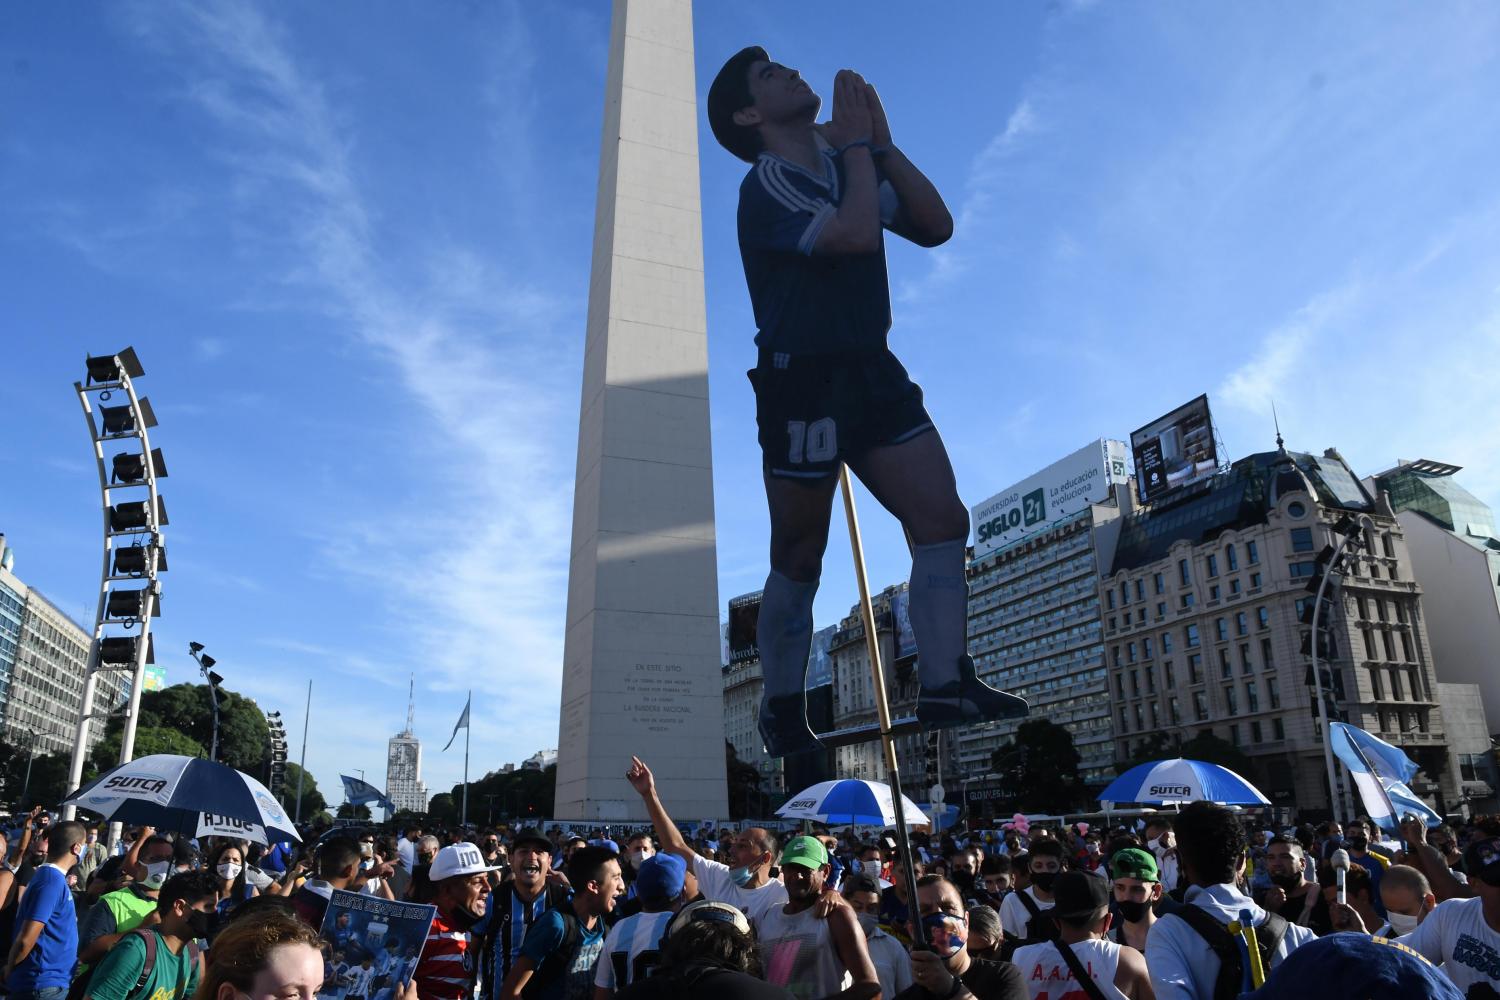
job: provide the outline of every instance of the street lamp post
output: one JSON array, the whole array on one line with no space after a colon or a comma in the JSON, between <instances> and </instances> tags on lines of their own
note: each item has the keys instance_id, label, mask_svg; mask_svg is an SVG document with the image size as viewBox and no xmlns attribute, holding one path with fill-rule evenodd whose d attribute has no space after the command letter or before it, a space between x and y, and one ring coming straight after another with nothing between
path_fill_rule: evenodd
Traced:
<instances>
[{"instance_id":1,"label":"street lamp post","mask_svg":"<svg viewBox=\"0 0 1500 1000\"><path fill-rule=\"evenodd\" d=\"M1336 776L1331 745L1331 720L1324 694L1318 656L1318 639L1323 607L1329 592L1329 584L1333 574L1343 572L1342 562L1346 548L1352 545L1357 549L1366 526L1374 524L1368 516L1362 515L1334 526L1334 531L1338 538L1336 545L1325 549L1318 560L1325 568L1316 581L1309 645L1311 667L1323 738L1323 750L1331 804L1335 819L1344 822L1347 818L1347 808Z\"/></svg>"},{"instance_id":2,"label":"street lamp post","mask_svg":"<svg viewBox=\"0 0 1500 1000\"><path fill-rule=\"evenodd\" d=\"M217 662L214 658L202 652L204 645L196 642L189 642L189 654L199 666L200 672L207 682L210 690L212 710L212 735L209 759L214 762L218 761L220 722L220 712L218 696L218 686L223 682L223 677L212 669Z\"/></svg>"}]
</instances>

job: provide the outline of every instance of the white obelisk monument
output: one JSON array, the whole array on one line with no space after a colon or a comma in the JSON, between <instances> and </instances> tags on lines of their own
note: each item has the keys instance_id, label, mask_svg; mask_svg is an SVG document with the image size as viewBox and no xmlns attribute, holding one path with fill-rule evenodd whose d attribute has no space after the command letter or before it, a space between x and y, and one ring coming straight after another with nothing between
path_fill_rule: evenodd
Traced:
<instances>
[{"instance_id":1,"label":"white obelisk monument","mask_svg":"<svg viewBox=\"0 0 1500 1000\"><path fill-rule=\"evenodd\" d=\"M617 820L646 818L642 803L623 777L633 752L653 767L664 803L674 816L689 819L727 817L727 805L697 135L691 0L614 0L597 198L576 477L555 805L557 819Z\"/></svg>"}]
</instances>

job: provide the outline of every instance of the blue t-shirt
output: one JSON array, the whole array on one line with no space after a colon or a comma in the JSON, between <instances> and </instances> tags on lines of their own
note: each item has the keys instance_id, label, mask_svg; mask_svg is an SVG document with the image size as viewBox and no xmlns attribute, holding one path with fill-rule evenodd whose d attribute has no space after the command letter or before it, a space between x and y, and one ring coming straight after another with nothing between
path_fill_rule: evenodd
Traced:
<instances>
[{"instance_id":1,"label":"blue t-shirt","mask_svg":"<svg viewBox=\"0 0 1500 1000\"><path fill-rule=\"evenodd\" d=\"M606 929L603 919L596 919L593 930L578 921L579 938L578 947L564 969L539 996L538 1000L590 1000L593 992L595 966L601 955L605 941ZM566 936L563 915L556 910L549 910L538 919L527 933L521 947L521 955L531 960L538 971L547 958L562 947Z\"/></svg>"},{"instance_id":2,"label":"blue t-shirt","mask_svg":"<svg viewBox=\"0 0 1500 1000\"><path fill-rule=\"evenodd\" d=\"M64 873L52 864L46 864L35 871L20 902L15 922L15 930L18 935L30 921L44 924L35 946L23 961L16 966L6 984L11 993L26 993L54 987L66 988L70 985L78 951L78 928L73 897Z\"/></svg>"},{"instance_id":3,"label":"blue t-shirt","mask_svg":"<svg viewBox=\"0 0 1500 1000\"><path fill-rule=\"evenodd\" d=\"M883 240L879 251L869 254L813 255L813 248L824 227L836 215L845 187L843 157L824 143L822 175L816 175L770 152L762 153L740 186L738 233L744 268L758 331L755 342L764 351L800 355L883 350L891 321L890 299ZM880 213L883 226L889 228L896 219L899 203L891 184L880 179Z\"/></svg>"}]
</instances>

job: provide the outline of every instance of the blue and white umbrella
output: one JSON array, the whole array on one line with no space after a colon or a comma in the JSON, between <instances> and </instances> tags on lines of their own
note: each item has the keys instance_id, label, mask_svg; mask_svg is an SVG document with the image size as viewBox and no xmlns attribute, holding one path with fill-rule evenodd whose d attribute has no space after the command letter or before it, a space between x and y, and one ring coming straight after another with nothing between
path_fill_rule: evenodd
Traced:
<instances>
[{"instance_id":1,"label":"blue and white umbrella","mask_svg":"<svg viewBox=\"0 0 1500 1000\"><path fill-rule=\"evenodd\" d=\"M809 820L831 825L864 825L888 827L896 823L891 787L882 783L856 779L842 779L818 783L791 797L775 814L783 818ZM927 825L929 820L920 806L907 797L902 796L904 815L908 826Z\"/></svg>"},{"instance_id":2,"label":"blue and white umbrella","mask_svg":"<svg viewBox=\"0 0 1500 1000\"><path fill-rule=\"evenodd\" d=\"M1201 800L1230 805L1270 805L1269 800L1239 774L1221 766L1194 760L1179 758L1141 764L1127 771L1108 786L1098 797L1104 803L1135 803L1143 805L1172 805Z\"/></svg>"},{"instance_id":3,"label":"blue and white umbrella","mask_svg":"<svg viewBox=\"0 0 1500 1000\"><path fill-rule=\"evenodd\" d=\"M282 806L260 782L228 766L203 759L177 755L149 755L111 769L69 796L63 802L100 815L106 820L150 826L191 836L224 836L264 843L301 839Z\"/></svg>"}]
</instances>

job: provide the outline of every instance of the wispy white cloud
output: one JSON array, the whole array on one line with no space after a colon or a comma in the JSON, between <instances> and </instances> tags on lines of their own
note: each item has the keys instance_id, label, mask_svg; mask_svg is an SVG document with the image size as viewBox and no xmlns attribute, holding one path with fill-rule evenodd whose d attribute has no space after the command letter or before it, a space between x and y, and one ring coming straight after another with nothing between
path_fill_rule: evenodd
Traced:
<instances>
[{"instance_id":1,"label":"wispy white cloud","mask_svg":"<svg viewBox=\"0 0 1500 1000\"><path fill-rule=\"evenodd\" d=\"M402 678L411 666L425 688L462 689L482 677L486 684L515 690L508 716L516 722L508 736L526 746L555 743L563 596L570 528L570 472L573 443L572 380L559 370L547 335L566 308L547 290L513 279L491 255L417 234L416 243L431 246L416 280L391 266L381 225L361 191L358 133L322 82L308 72L265 9L246 4L215 2L137 7L136 31L189 65L185 96L222 129L222 156L234 167L243 225L259 222L250 239L291 238L281 279L321 296L325 310L343 321L353 338L390 364L421 423L389 459L404 500L360 499L362 509L327 525L326 555L354 589L382 597L360 615L382 615L395 632L408 637L371 669ZM523 96L524 67L496 80L495 104ZM507 126L509 143L526 146L524 100ZM317 656L318 644L300 650Z\"/></svg>"},{"instance_id":2,"label":"wispy white cloud","mask_svg":"<svg viewBox=\"0 0 1500 1000\"><path fill-rule=\"evenodd\" d=\"M1318 341L1332 326L1345 320L1361 301L1362 285L1356 280L1318 295L1299 309L1283 323L1265 335L1255 350L1253 357L1227 376L1217 391L1217 397L1230 405L1263 415L1269 415L1278 396L1284 401L1295 392L1302 380L1294 377L1299 366L1304 366L1325 355L1327 345Z\"/></svg>"}]
</instances>

